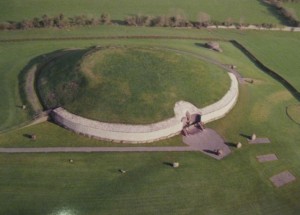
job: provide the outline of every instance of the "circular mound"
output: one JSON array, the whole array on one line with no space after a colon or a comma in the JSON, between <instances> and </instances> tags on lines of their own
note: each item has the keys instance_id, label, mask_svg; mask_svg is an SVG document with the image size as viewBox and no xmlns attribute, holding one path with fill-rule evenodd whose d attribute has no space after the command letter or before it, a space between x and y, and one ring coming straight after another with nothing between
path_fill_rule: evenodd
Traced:
<instances>
[{"instance_id":1,"label":"circular mound","mask_svg":"<svg viewBox=\"0 0 300 215\"><path fill-rule=\"evenodd\" d=\"M44 106L50 108L61 106L73 113L84 117L106 122L142 124L157 122L173 116L173 108L175 103L180 100L189 101L200 108L220 100L230 87L230 80L225 71L216 66L190 56L182 55L170 50L145 48L146 47L107 47L82 50L71 50L58 59L45 66L39 74L37 87Z\"/></svg>"},{"instance_id":2,"label":"circular mound","mask_svg":"<svg viewBox=\"0 0 300 215\"><path fill-rule=\"evenodd\" d=\"M287 107L287 113L290 118L295 122L298 124L300 124L300 106L299 104L297 105L292 105Z\"/></svg>"}]
</instances>

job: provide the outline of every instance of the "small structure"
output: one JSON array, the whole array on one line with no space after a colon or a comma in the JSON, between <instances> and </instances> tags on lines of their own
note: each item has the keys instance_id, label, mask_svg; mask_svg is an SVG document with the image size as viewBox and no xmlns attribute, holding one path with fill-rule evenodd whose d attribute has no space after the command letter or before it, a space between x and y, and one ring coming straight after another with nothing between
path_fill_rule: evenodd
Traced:
<instances>
[{"instance_id":1,"label":"small structure","mask_svg":"<svg viewBox=\"0 0 300 215\"><path fill-rule=\"evenodd\" d=\"M251 139L252 141L256 140L256 134L252 134Z\"/></svg>"},{"instance_id":2,"label":"small structure","mask_svg":"<svg viewBox=\"0 0 300 215\"><path fill-rule=\"evenodd\" d=\"M37 137L35 134L31 134L30 136L31 140L34 140L35 141Z\"/></svg>"},{"instance_id":3,"label":"small structure","mask_svg":"<svg viewBox=\"0 0 300 215\"><path fill-rule=\"evenodd\" d=\"M238 148L241 148L242 147L242 143L241 142L237 142L239 143L235 146Z\"/></svg>"},{"instance_id":4,"label":"small structure","mask_svg":"<svg viewBox=\"0 0 300 215\"><path fill-rule=\"evenodd\" d=\"M174 162L173 165L174 168L178 168L179 167L179 163L178 162Z\"/></svg>"},{"instance_id":5,"label":"small structure","mask_svg":"<svg viewBox=\"0 0 300 215\"><path fill-rule=\"evenodd\" d=\"M216 155L221 156L222 156L224 152L223 151L222 149L218 149L215 151Z\"/></svg>"},{"instance_id":6,"label":"small structure","mask_svg":"<svg viewBox=\"0 0 300 215\"><path fill-rule=\"evenodd\" d=\"M186 114L186 118L185 116L182 121L183 123L182 134L183 132L184 136L195 133L195 131L203 131L205 128L205 126L201 119L202 113L200 112L197 114L193 114L191 115L187 110Z\"/></svg>"},{"instance_id":7,"label":"small structure","mask_svg":"<svg viewBox=\"0 0 300 215\"><path fill-rule=\"evenodd\" d=\"M22 109L25 110L26 109L26 105L22 105Z\"/></svg>"},{"instance_id":8,"label":"small structure","mask_svg":"<svg viewBox=\"0 0 300 215\"><path fill-rule=\"evenodd\" d=\"M254 80L250 78L244 78L244 82L245 81L248 83L253 84L254 82Z\"/></svg>"},{"instance_id":9,"label":"small structure","mask_svg":"<svg viewBox=\"0 0 300 215\"><path fill-rule=\"evenodd\" d=\"M233 70L237 69L237 66L231 64L230 67L230 69L234 69Z\"/></svg>"},{"instance_id":10,"label":"small structure","mask_svg":"<svg viewBox=\"0 0 300 215\"><path fill-rule=\"evenodd\" d=\"M126 172L126 170L120 169L119 172L123 174L127 173Z\"/></svg>"},{"instance_id":11,"label":"small structure","mask_svg":"<svg viewBox=\"0 0 300 215\"><path fill-rule=\"evenodd\" d=\"M204 45L208 48L218 52L223 52L223 51L220 47L219 43L211 41L211 42L204 43L206 44Z\"/></svg>"}]
</instances>

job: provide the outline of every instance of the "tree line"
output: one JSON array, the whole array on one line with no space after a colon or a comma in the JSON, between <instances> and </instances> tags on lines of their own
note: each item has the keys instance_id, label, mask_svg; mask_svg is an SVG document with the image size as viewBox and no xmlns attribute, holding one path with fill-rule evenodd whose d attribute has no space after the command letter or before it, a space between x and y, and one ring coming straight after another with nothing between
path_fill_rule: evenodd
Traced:
<instances>
[{"instance_id":1,"label":"tree line","mask_svg":"<svg viewBox=\"0 0 300 215\"><path fill-rule=\"evenodd\" d=\"M160 27L190 27L199 28L211 26L225 26L246 27L250 25L249 23L245 23L242 18L238 21L235 21L231 18L221 21L212 20L209 14L203 12L199 12L196 21L189 21L183 13L177 13L174 15L169 15L153 16L138 14L125 17L125 19L121 21L116 20L112 20L108 13L102 13L99 18L89 17L85 15L81 15L70 17L65 17L63 13L52 17L45 15L31 19L23 20L19 22L13 21L4 22L0 23L0 30L16 30L20 29L43 28L48 28L52 27L59 28L65 28L75 26L85 26L108 25L112 24L117 25L139 26ZM271 23L263 23L259 24L254 24L258 27L271 28L276 27L276 25ZM297 26L298 26L299 22L296 22ZM272 1L278 1L274 0L269 0Z\"/></svg>"},{"instance_id":2,"label":"tree line","mask_svg":"<svg viewBox=\"0 0 300 215\"><path fill-rule=\"evenodd\" d=\"M110 15L106 13L102 13L99 18L92 18L88 17L85 15L80 15L66 18L63 13L56 16L51 17L47 15L43 15L42 17L36 17L32 19L25 20L19 21L21 22L12 21L4 22L0 23L0 30L16 30L20 29L41 28L51 28L49 27L63 28L75 26L90 26L104 24L110 24L111 22Z\"/></svg>"}]
</instances>

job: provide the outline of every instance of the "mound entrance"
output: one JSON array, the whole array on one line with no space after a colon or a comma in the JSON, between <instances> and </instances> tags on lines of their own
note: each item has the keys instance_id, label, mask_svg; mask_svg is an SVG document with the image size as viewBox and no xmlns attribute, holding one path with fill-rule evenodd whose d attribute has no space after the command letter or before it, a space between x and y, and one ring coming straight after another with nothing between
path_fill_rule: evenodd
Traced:
<instances>
[{"instance_id":1,"label":"mound entrance","mask_svg":"<svg viewBox=\"0 0 300 215\"><path fill-rule=\"evenodd\" d=\"M180 54L173 51L156 48L138 47L102 47L83 50L73 50L45 67L39 74L37 86L40 97L45 108L54 108L60 106L77 115L100 121L107 122L138 124L146 124L160 121L173 116L173 108L175 103L180 100L188 101L200 107L219 101L230 87L230 80L226 72L216 66L192 57Z\"/></svg>"}]
</instances>

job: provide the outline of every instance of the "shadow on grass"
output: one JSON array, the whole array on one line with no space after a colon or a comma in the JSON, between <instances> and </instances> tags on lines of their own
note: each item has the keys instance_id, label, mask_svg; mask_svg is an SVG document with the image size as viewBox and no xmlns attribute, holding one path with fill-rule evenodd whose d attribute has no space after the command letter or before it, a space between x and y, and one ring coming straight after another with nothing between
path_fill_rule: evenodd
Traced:
<instances>
[{"instance_id":1,"label":"shadow on grass","mask_svg":"<svg viewBox=\"0 0 300 215\"><path fill-rule=\"evenodd\" d=\"M164 165L168 166L173 167L173 163L169 162L163 162Z\"/></svg>"},{"instance_id":2,"label":"shadow on grass","mask_svg":"<svg viewBox=\"0 0 300 215\"><path fill-rule=\"evenodd\" d=\"M235 143L231 142L225 142L226 145L230 147L236 148L237 145Z\"/></svg>"},{"instance_id":3,"label":"shadow on grass","mask_svg":"<svg viewBox=\"0 0 300 215\"><path fill-rule=\"evenodd\" d=\"M30 134L26 134L28 133L24 134L23 133L23 137L30 139L32 139L32 135Z\"/></svg>"},{"instance_id":4,"label":"shadow on grass","mask_svg":"<svg viewBox=\"0 0 300 215\"><path fill-rule=\"evenodd\" d=\"M235 40L230 40L231 43L248 57L249 60L254 63L257 67L258 68L276 80L281 84L292 94L294 98L300 102L300 92L290 83L284 78L276 72L272 70L266 66L260 61L245 47L237 41Z\"/></svg>"},{"instance_id":5,"label":"shadow on grass","mask_svg":"<svg viewBox=\"0 0 300 215\"><path fill-rule=\"evenodd\" d=\"M34 117L35 113L36 114L34 109L30 103L28 101L27 97L31 96L29 95L27 95L26 92L26 81L28 72L30 71L33 66L38 65L38 69L36 70L40 70L44 65L47 61L47 59L53 58L50 56L56 56L57 54L62 52L64 50L58 50L56 51L38 56L30 60L27 64L21 71L18 76L19 84L19 91L22 103L25 104L27 104L29 111L31 117ZM36 86L34 86L35 90L36 92ZM37 73L36 76L38 75Z\"/></svg>"},{"instance_id":6,"label":"shadow on grass","mask_svg":"<svg viewBox=\"0 0 300 215\"><path fill-rule=\"evenodd\" d=\"M241 133L240 132L240 136L241 136L247 139L251 139L251 136Z\"/></svg>"},{"instance_id":7,"label":"shadow on grass","mask_svg":"<svg viewBox=\"0 0 300 215\"><path fill-rule=\"evenodd\" d=\"M280 10L279 12L277 8L276 10L276 7L263 1L264 0L257 0L263 7L267 8L267 9L270 13L271 14L279 21L281 22L279 23L283 25L287 25L289 26L290 24L288 20L282 15L280 14Z\"/></svg>"},{"instance_id":8,"label":"shadow on grass","mask_svg":"<svg viewBox=\"0 0 300 215\"><path fill-rule=\"evenodd\" d=\"M207 48L207 46L203 43L195 43L196 46L199 47L203 48Z\"/></svg>"},{"instance_id":9,"label":"shadow on grass","mask_svg":"<svg viewBox=\"0 0 300 215\"><path fill-rule=\"evenodd\" d=\"M37 83L38 78L42 70L49 65L56 61L61 57L72 54L77 56L76 60L79 60L83 56L91 50L89 49L82 49L66 50L62 49L58 50L38 56L30 60L27 64L21 71L18 76L19 84L19 92L21 97L22 103L27 105L29 111L29 115L32 119L41 112L39 111L47 110L49 107L42 98L38 90ZM29 98L35 95L30 95L30 93L35 93L38 98L39 102L44 110L40 110L35 107L36 105L31 102ZM28 78L34 78L33 90L26 89L26 82ZM37 67L34 73L34 77L29 77L30 70L35 66Z\"/></svg>"},{"instance_id":10,"label":"shadow on grass","mask_svg":"<svg viewBox=\"0 0 300 215\"><path fill-rule=\"evenodd\" d=\"M214 154L214 155L218 155L218 153L217 152L212 150L204 149L203 151L207 153Z\"/></svg>"}]
</instances>

